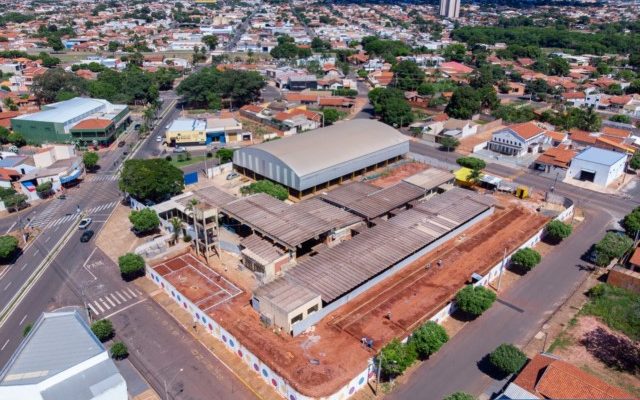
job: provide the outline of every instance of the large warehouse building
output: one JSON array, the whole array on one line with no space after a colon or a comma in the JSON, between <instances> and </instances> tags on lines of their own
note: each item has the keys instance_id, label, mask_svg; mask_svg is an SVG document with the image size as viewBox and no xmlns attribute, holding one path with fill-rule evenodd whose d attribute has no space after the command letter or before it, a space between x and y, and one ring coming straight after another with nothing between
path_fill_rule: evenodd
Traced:
<instances>
[{"instance_id":1,"label":"large warehouse building","mask_svg":"<svg viewBox=\"0 0 640 400\"><path fill-rule=\"evenodd\" d=\"M292 196L300 197L341 182L400 159L409 151L409 139L391 127L377 121L358 119L344 122L314 131L239 149L234 154L234 168L239 172L254 179L268 179L281 184L288 188Z\"/></svg>"},{"instance_id":2,"label":"large warehouse building","mask_svg":"<svg viewBox=\"0 0 640 400\"><path fill-rule=\"evenodd\" d=\"M130 124L129 106L113 104L105 100L77 97L72 99L42 106L41 111L31 114L22 115L11 120L13 130L23 135L28 141L38 143L65 143L76 142L83 146L95 143L102 145L108 145Z\"/></svg>"}]
</instances>

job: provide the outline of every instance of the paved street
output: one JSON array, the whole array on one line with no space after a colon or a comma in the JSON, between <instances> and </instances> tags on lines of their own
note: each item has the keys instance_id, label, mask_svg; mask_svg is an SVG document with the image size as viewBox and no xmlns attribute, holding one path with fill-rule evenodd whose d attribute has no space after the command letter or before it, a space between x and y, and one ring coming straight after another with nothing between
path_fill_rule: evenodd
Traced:
<instances>
[{"instance_id":1,"label":"paved street","mask_svg":"<svg viewBox=\"0 0 640 400\"><path fill-rule=\"evenodd\" d=\"M490 310L464 328L434 356L422 364L409 380L390 395L390 399L410 399L421 398L438 400L455 391L464 391L478 396L497 383L486 372L485 356L501 343L506 342L523 345L539 331L547 318L568 298L588 272L579 267L585 263L580 260L581 255L623 216L638 204L639 199L627 200L617 196L598 193L559 182L556 186L555 192L574 199L585 212L585 220L571 236L544 258L541 264L500 295L498 300ZM514 177L516 182L541 190L547 190L554 183L552 179L537 175L531 171L516 170L497 164L488 164L486 171L490 173ZM454 163L459 154L443 152L424 144L411 142L411 151L445 162Z\"/></svg>"}]
</instances>

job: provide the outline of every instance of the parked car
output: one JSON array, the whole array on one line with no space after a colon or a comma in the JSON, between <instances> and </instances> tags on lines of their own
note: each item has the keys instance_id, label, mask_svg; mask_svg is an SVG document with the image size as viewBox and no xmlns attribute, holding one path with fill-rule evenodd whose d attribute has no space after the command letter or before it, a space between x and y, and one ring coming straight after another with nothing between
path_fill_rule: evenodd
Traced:
<instances>
[{"instance_id":1,"label":"parked car","mask_svg":"<svg viewBox=\"0 0 640 400\"><path fill-rule=\"evenodd\" d=\"M156 138L157 143L158 142L162 142L162 136L158 135Z\"/></svg>"},{"instance_id":2,"label":"parked car","mask_svg":"<svg viewBox=\"0 0 640 400\"><path fill-rule=\"evenodd\" d=\"M180 146L173 148L173 153L185 153L187 151L185 147L181 146Z\"/></svg>"},{"instance_id":3,"label":"parked car","mask_svg":"<svg viewBox=\"0 0 640 400\"><path fill-rule=\"evenodd\" d=\"M89 242L94 234L94 231L92 230L85 230L81 236L80 238L80 242L84 243Z\"/></svg>"},{"instance_id":4,"label":"parked car","mask_svg":"<svg viewBox=\"0 0 640 400\"><path fill-rule=\"evenodd\" d=\"M79 229L85 229L92 223L92 219L90 218L85 218L81 220L78 226Z\"/></svg>"},{"instance_id":5,"label":"parked car","mask_svg":"<svg viewBox=\"0 0 640 400\"><path fill-rule=\"evenodd\" d=\"M125 141L121 141L118 143L118 147L122 147L125 146L126 142Z\"/></svg>"},{"instance_id":6,"label":"parked car","mask_svg":"<svg viewBox=\"0 0 640 400\"><path fill-rule=\"evenodd\" d=\"M226 180L231 180L237 177L239 177L239 174L236 172L232 172L230 173L226 176Z\"/></svg>"}]
</instances>

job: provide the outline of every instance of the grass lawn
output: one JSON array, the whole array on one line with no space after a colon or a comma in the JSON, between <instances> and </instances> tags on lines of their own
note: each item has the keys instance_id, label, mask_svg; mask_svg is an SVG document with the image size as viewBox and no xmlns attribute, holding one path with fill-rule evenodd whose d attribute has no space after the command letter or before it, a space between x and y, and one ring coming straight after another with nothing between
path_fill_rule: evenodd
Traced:
<instances>
[{"instance_id":1,"label":"grass lawn","mask_svg":"<svg viewBox=\"0 0 640 400\"><path fill-rule=\"evenodd\" d=\"M177 155L172 155L172 159L171 164L179 168L182 167L202 162L206 159L206 155L198 156L193 156L188 160L178 161L178 159Z\"/></svg>"},{"instance_id":2,"label":"grass lawn","mask_svg":"<svg viewBox=\"0 0 640 400\"><path fill-rule=\"evenodd\" d=\"M611 328L623 333L633 340L640 340L640 295L630 291L605 284L601 284L590 290L590 300L583 308L581 313L587 315L593 315L601 318L604 323Z\"/></svg>"}]
</instances>

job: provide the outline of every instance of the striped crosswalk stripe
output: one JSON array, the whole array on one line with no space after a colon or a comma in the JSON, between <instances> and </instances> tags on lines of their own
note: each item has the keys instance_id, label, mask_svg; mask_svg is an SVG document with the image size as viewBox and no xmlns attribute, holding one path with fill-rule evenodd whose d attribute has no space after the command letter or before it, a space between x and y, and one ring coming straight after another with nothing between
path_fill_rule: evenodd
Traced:
<instances>
[{"instance_id":1,"label":"striped crosswalk stripe","mask_svg":"<svg viewBox=\"0 0 640 400\"><path fill-rule=\"evenodd\" d=\"M92 311L96 316L117 310L127 306L127 304L135 304L134 301L142 294L135 289L127 288L122 288L124 289L117 290L110 293L104 294L96 300L91 301L88 304Z\"/></svg>"}]
</instances>

